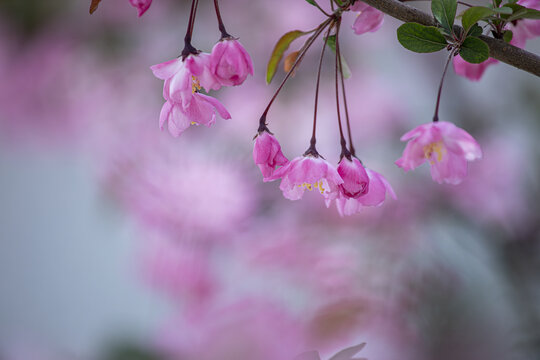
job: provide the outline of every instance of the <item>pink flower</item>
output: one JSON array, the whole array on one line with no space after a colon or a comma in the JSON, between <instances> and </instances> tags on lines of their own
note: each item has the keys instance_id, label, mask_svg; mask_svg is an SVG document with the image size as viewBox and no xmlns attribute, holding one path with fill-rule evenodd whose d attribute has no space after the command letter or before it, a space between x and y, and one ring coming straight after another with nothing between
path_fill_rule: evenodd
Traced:
<instances>
[{"instance_id":1,"label":"pink flower","mask_svg":"<svg viewBox=\"0 0 540 360\"><path fill-rule=\"evenodd\" d=\"M513 25L514 37L516 37L516 35L521 36L526 40L534 38L540 36L540 19L519 19L514 27ZM520 0L516 3L527 8L538 10L540 10L540 0Z\"/></svg>"},{"instance_id":2,"label":"pink flower","mask_svg":"<svg viewBox=\"0 0 540 360\"><path fill-rule=\"evenodd\" d=\"M332 199L336 198L339 192L338 186L343 183L343 181L335 168L325 160L317 156L311 155L305 155L296 158L284 166L276 170L269 180L282 179L280 187L285 198L292 200L296 200L301 199L306 189L310 190L317 189L325 199Z\"/></svg>"},{"instance_id":3,"label":"pink flower","mask_svg":"<svg viewBox=\"0 0 540 360\"><path fill-rule=\"evenodd\" d=\"M260 169L263 176L263 181L269 181L269 177L272 176L276 167L285 165L288 163L288 159L283 154L279 143L275 137L267 131L262 131L257 136L255 140L253 154L254 161Z\"/></svg>"},{"instance_id":4,"label":"pink flower","mask_svg":"<svg viewBox=\"0 0 540 360\"><path fill-rule=\"evenodd\" d=\"M345 156L338 164L337 170L343 181L339 186L341 194L347 198L357 198L367 193L369 188L369 179L366 171L359 160L353 157L349 161Z\"/></svg>"},{"instance_id":5,"label":"pink flower","mask_svg":"<svg viewBox=\"0 0 540 360\"><path fill-rule=\"evenodd\" d=\"M341 216L348 216L360 212L363 207L370 206L381 206L386 197L387 191L393 199L397 199L397 197L391 186L385 178L381 174L369 169L365 169L366 172L369 178L369 187L367 193L357 198L348 198L345 196L341 196L336 199L336 206L338 211Z\"/></svg>"},{"instance_id":6,"label":"pink flower","mask_svg":"<svg viewBox=\"0 0 540 360\"><path fill-rule=\"evenodd\" d=\"M160 116L160 128L163 128L166 122L171 135L177 137L191 125L203 125L210 126L215 122L216 112L224 119L231 119L230 115L223 105L216 99L199 93L202 84L208 90L214 88L217 83L215 79L210 73L208 66L210 58L210 54L190 54L184 60L178 58L150 67L157 78L165 80L163 94L166 101L162 108Z\"/></svg>"},{"instance_id":7,"label":"pink flower","mask_svg":"<svg viewBox=\"0 0 540 360\"><path fill-rule=\"evenodd\" d=\"M216 112L224 119L230 119L231 116L224 106L216 99L212 97L198 93L194 93L190 102L185 107L181 103L177 103L170 100L163 105L160 115L159 125L162 130L167 122L169 132L176 138L191 125L204 125L209 127L215 123L216 116Z\"/></svg>"},{"instance_id":8,"label":"pink flower","mask_svg":"<svg viewBox=\"0 0 540 360\"><path fill-rule=\"evenodd\" d=\"M359 13L352 27L356 35L360 35L368 32L374 32L378 30L382 25L384 20L384 13L368 5L361 1L357 1L350 9Z\"/></svg>"},{"instance_id":9,"label":"pink flower","mask_svg":"<svg viewBox=\"0 0 540 360\"><path fill-rule=\"evenodd\" d=\"M416 168L428 160L431 166L432 179L440 183L458 184L467 176L467 162L482 158L482 153L480 147L473 137L465 131L448 122L433 122L419 126L403 135L401 141L409 141L405 149L401 158L396 161L397 165L407 171Z\"/></svg>"},{"instance_id":10,"label":"pink flower","mask_svg":"<svg viewBox=\"0 0 540 360\"><path fill-rule=\"evenodd\" d=\"M211 73L209 68L210 60L210 54L204 53L198 54L190 54L184 59L178 58L150 67L154 75L158 78L165 81L164 86L163 95L166 100L172 100L176 102L181 102L184 107L190 102L194 93L200 90L201 86L207 91L219 89L220 85Z\"/></svg>"},{"instance_id":11,"label":"pink flower","mask_svg":"<svg viewBox=\"0 0 540 360\"><path fill-rule=\"evenodd\" d=\"M129 0L130 4L138 10L138 16L140 17L148 10L152 3L152 0Z\"/></svg>"},{"instance_id":12,"label":"pink flower","mask_svg":"<svg viewBox=\"0 0 540 360\"><path fill-rule=\"evenodd\" d=\"M249 74L253 75L253 64L249 54L237 39L232 38L220 40L214 47L211 54L210 65L211 72L221 85L226 86L236 86L242 84Z\"/></svg>"},{"instance_id":13,"label":"pink flower","mask_svg":"<svg viewBox=\"0 0 540 360\"><path fill-rule=\"evenodd\" d=\"M488 66L498 63L498 61L492 58L490 58L483 62L479 64L474 64L467 62L459 55L458 55L453 58L453 64L454 70L456 74L467 78L472 81L479 81L484 73Z\"/></svg>"}]
</instances>

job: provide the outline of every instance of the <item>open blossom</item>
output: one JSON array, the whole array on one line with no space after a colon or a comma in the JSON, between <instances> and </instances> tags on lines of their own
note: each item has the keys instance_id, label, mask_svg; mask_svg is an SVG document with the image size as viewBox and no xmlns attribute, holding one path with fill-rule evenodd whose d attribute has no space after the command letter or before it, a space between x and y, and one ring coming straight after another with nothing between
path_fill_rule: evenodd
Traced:
<instances>
[{"instance_id":1,"label":"open blossom","mask_svg":"<svg viewBox=\"0 0 540 360\"><path fill-rule=\"evenodd\" d=\"M138 16L140 17L148 10L152 3L152 0L129 0L130 4L138 10Z\"/></svg>"},{"instance_id":2,"label":"open blossom","mask_svg":"<svg viewBox=\"0 0 540 360\"><path fill-rule=\"evenodd\" d=\"M351 7L351 11L359 12L355 21L352 27L356 35L360 35L368 32L374 32L378 30L382 25L384 20L384 14L380 11L368 5L361 1L356 1L356 3Z\"/></svg>"},{"instance_id":3,"label":"open blossom","mask_svg":"<svg viewBox=\"0 0 540 360\"><path fill-rule=\"evenodd\" d=\"M184 59L178 58L152 66L151 69L156 77L165 81L164 86L163 95L166 100L181 101L184 107L191 101L192 95L203 87L207 91L219 89L220 85L210 71L210 54L203 53L191 54Z\"/></svg>"},{"instance_id":4,"label":"open blossom","mask_svg":"<svg viewBox=\"0 0 540 360\"><path fill-rule=\"evenodd\" d=\"M276 167L285 165L288 163L288 159L283 154L279 143L276 138L267 131L258 134L255 140L254 145L253 156L255 164L257 164L261 171L264 181L269 181L269 177L272 176Z\"/></svg>"},{"instance_id":5,"label":"open blossom","mask_svg":"<svg viewBox=\"0 0 540 360\"><path fill-rule=\"evenodd\" d=\"M211 53L210 64L210 70L213 75L222 86L236 86L242 84L248 76L248 74L253 75L254 72L251 57L239 41L233 38L220 40L214 47Z\"/></svg>"},{"instance_id":6,"label":"open blossom","mask_svg":"<svg viewBox=\"0 0 540 360\"><path fill-rule=\"evenodd\" d=\"M301 199L306 189L309 190L317 189L325 199L332 199L336 198L339 192L338 186L343 183L343 181L335 168L325 160L317 156L309 155L305 155L294 159L286 165L276 170L269 180L282 179L280 187L285 198L292 200L297 200Z\"/></svg>"},{"instance_id":7,"label":"open blossom","mask_svg":"<svg viewBox=\"0 0 540 360\"><path fill-rule=\"evenodd\" d=\"M397 165L407 171L416 168L428 160L431 166L431 174L433 179L439 183L459 184L467 175L467 162L482 158L482 153L479 145L473 137L465 131L448 122L433 122L427 124L421 125L403 135L400 141L409 141L405 149L401 158L396 161Z\"/></svg>"},{"instance_id":8,"label":"open blossom","mask_svg":"<svg viewBox=\"0 0 540 360\"><path fill-rule=\"evenodd\" d=\"M212 97L198 93L194 93L192 99L187 106L182 106L182 103L176 103L169 100L163 106L160 114L159 125L162 130L167 123L170 133L176 138L191 125L204 125L209 127L215 123L216 113L224 119L230 119L231 116L224 106L216 99Z\"/></svg>"},{"instance_id":9,"label":"open blossom","mask_svg":"<svg viewBox=\"0 0 540 360\"><path fill-rule=\"evenodd\" d=\"M393 199L397 199L397 196L389 183L381 174L369 169L365 169L366 172L369 178L369 187L367 192L357 198L349 198L340 193L340 196L336 200L336 205L338 212L341 216L348 216L360 212L363 207L370 206L380 206L385 200L387 191Z\"/></svg>"},{"instance_id":10,"label":"open blossom","mask_svg":"<svg viewBox=\"0 0 540 360\"><path fill-rule=\"evenodd\" d=\"M369 178L367 173L360 161L356 158L352 157L349 161L345 156L338 164L337 170L343 181L339 186L341 194L347 198L357 198L367 193L369 188Z\"/></svg>"},{"instance_id":11,"label":"open blossom","mask_svg":"<svg viewBox=\"0 0 540 360\"><path fill-rule=\"evenodd\" d=\"M162 108L160 116L160 126L162 130L166 122L171 135L177 137L191 125L201 125L211 126L215 121L217 112L223 119L231 119L230 115L223 105L216 99L199 93L202 86L209 90L216 87L217 82L210 72L209 68L210 54L191 54L184 59L178 58L150 67L157 78L165 80L163 94L166 101Z\"/></svg>"}]
</instances>

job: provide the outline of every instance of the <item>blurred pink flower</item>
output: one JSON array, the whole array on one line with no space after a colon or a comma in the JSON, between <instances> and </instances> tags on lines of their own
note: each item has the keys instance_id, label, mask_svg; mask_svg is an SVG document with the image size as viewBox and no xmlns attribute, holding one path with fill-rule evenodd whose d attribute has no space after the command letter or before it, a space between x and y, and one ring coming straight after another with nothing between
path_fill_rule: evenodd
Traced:
<instances>
[{"instance_id":1,"label":"blurred pink flower","mask_svg":"<svg viewBox=\"0 0 540 360\"><path fill-rule=\"evenodd\" d=\"M356 1L356 3L351 7L351 11L359 12L354 23L352 27L356 35L360 35L368 32L374 32L378 30L382 25L384 20L384 13L368 5L361 1Z\"/></svg>"},{"instance_id":2,"label":"blurred pink flower","mask_svg":"<svg viewBox=\"0 0 540 360\"><path fill-rule=\"evenodd\" d=\"M473 64L466 61L459 55L458 55L453 58L453 67L456 74L467 78L473 81L479 81L483 75L488 66L499 63L496 59L490 58L483 62L479 64Z\"/></svg>"},{"instance_id":3,"label":"blurred pink flower","mask_svg":"<svg viewBox=\"0 0 540 360\"><path fill-rule=\"evenodd\" d=\"M173 238L154 236L145 240L141 254L142 266L142 276L152 285L165 292L176 300L187 300L190 305L199 307L207 303L217 291L217 282L212 272L207 247L177 241Z\"/></svg>"},{"instance_id":4,"label":"blurred pink flower","mask_svg":"<svg viewBox=\"0 0 540 360\"><path fill-rule=\"evenodd\" d=\"M162 130L167 122L169 132L176 138L191 125L204 125L209 127L215 123L216 113L224 119L230 119L231 115L219 101L212 97L198 93L194 93L192 98L188 105L184 107L181 103L176 103L169 100L163 105L160 115L159 125Z\"/></svg>"},{"instance_id":5,"label":"blurred pink flower","mask_svg":"<svg viewBox=\"0 0 540 360\"><path fill-rule=\"evenodd\" d=\"M534 38L540 36L540 19L520 19L512 28L514 33L514 37L521 37L525 40L533 39ZM531 9L540 10L540 0L518 0L517 4Z\"/></svg>"},{"instance_id":6,"label":"blurred pink flower","mask_svg":"<svg viewBox=\"0 0 540 360\"><path fill-rule=\"evenodd\" d=\"M421 125L403 135L400 141L409 141L405 149L401 158L396 161L396 165L407 171L411 170L419 166L428 160L431 166L432 179L440 183L458 184L467 176L467 162L481 159L482 153L479 145L473 137L465 131L448 122L432 122L430 123Z\"/></svg>"},{"instance_id":7,"label":"blurred pink flower","mask_svg":"<svg viewBox=\"0 0 540 360\"><path fill-rule=\"evenodd\" d=\"M302 322L280 306L264 299L254 298L240 300L228 306L224 306L192 319L187 323L180 321L176 323L171 323L162 333L158 341L158 346L171 358L180 358L188 360L213 360L217 359L230 360L250 359L257 360L288 360L293 359L295 355L305 350L304 328Z\"/></svg>"},{"instance_id":8,"label":"blurred pink flower","mask_svg":"<svg viewBox=\"0 0 540 360\"><path fill-rule=\"evenodd\" d=\"M339 185L340 193L347 198L357 198L367 193L369 188L369 178L367 173L360 161L353 156L350 160L345 157L338 164L337 170L343 181L343 183Z\"/></svg>"},{"instance_id":9,"label":"blurred pink flower","mask_svg":"<svg viewBox=\"0 0 540 360\"><path fill-rule=\"evenodd\" d=\"M148 10L152 3L152 0L129 0L130 4L137 9L138 13L139 18L140 17Z\"/></svg>"},{"instance_id":10,"label":"blurred pink flower","mask_svg":"<svg viewBox=\"0 0 540 360\"><path fill-rule=\"evenodd\" d=\"M242 84L248 76L248 74L253 75L254 72L251 57L239 41L233 38L220 40L213 48L211 53L210 64L211 72L220 84L224 86L236 86Z\"/></svg>"},{"instance_id":11,"label":"blurred pink flower","mask_svg":"<svg viewBox=\"0 0 540 360\"><path fill-rule=\"evenodd\" d=\"M509 25L505 29L512 31L513 35L510 44L520 48L524 48L527 41L536 37L540 36L540 20L536 19L521 19ZM479 64L472 64L463 60L461 56L458 55L453 58L453 63L454 71L459 75L467 78L473 81L479 81L488 66L499 62L495 59L491 58ZM517 4L533 9L540 10L540 0L519 0Z\"/></svg>"},{"instance_id":12,"label":"blurred pink flower","mask_svg":"<svg viewBox=\"0 0 540 360\"><path fill-rule=\"evenodd\" d=\"M366 172L369 178L369 187L367 193L357 198L349 198L345 196L341 196L336 199L336 205L338 212L341 216L347 216L352 215L361 211L364 206L377 206L382 205L386 197L386 193L388 192L392 198L397 199L397 197L391 186L385 178L381 174L369 169L365 169Z\"/></svg>"},{"instance_id":13,"label":"blurred pink flower","mask_svg":"<svg viewBox=\"0 0 540 360\"><path fill-rule=\"evenodd\" d=\"M322 158L311 155L304 155L296 158L284 166L276 170L269 180L282 179L280 187L283 193L284 197L290 200L297 200L301 199L304 193L305 189L312 190L314 188L318 189L325 199L333 199L337 197L339 191L338 187L343 181L334 166Z\"/></svg>"},{"instance_id":14,"label":"blurred pink flower","mask_svg":"<svg viewBox=\"0 0 540 360\"><path fill-rule=\"evenodd\" d=\"M264 181L271 181L268 179L274 172L276 166L282 166L288 164L288 159L282 154L281 147L277 139L267 131L257 134L254 144L253 156L255 164L257 164L261 171Z\"/></svg>"}]
</instances>

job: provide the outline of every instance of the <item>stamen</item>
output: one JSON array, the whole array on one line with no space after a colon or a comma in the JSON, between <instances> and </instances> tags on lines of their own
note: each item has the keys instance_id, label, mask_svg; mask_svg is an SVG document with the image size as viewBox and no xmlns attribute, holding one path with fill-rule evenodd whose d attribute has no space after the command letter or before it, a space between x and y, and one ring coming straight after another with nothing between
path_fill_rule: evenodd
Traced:
<instances>
[{"instance_id":1,"label":"stamen","mask_svg":"<svg viewBox=\"0 0 540 360\"><path fill-rule=\"evenodd\" d=\"M434 164L436 160L438 162L442 161L443 155L445 154L446 150L442 141L437 141L439 142L432 143L425 146L424 145L423 151L424 149L424 155L426 159L430 160L430 164ZM437 155L435 159L431 159L434 151Z\"/></svg>"},{"instance_id":2,"label":"stamen","mask_svg":"<svg viewBox=\"0 0 540 360\"><path fill-rule=\"evenodd\" d=\"M195 93L200 91L201 89L201 87L199 79L193 75L192 76L192 93Z\"/></svg>"}]
</instances>

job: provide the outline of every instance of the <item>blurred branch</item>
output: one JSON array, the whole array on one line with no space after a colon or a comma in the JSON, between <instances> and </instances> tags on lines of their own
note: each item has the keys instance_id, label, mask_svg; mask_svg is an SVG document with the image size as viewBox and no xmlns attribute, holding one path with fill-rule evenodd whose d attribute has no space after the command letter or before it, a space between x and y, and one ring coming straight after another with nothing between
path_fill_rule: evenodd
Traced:
<instances>
[{"instance_id":1,"label":"blurred branch","mask_svg":"<svg viewBox=\"0 0 540 360\"><path fill-rule=\"evenodd\" d=\"M487 43L490 49L490 57L494 58L500 61L540 77L540 57L523 49L518 48L503 41L482 35L480 38ZM432 16L422 11L402 3L396 0L362 0L367 4L399 20L406 22L416 22L428 26L437 26L437 23ZM463 31L462 27L456 25L454 28L459 34Z\"/></svg>"}]
</instances>

